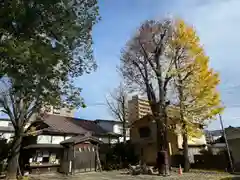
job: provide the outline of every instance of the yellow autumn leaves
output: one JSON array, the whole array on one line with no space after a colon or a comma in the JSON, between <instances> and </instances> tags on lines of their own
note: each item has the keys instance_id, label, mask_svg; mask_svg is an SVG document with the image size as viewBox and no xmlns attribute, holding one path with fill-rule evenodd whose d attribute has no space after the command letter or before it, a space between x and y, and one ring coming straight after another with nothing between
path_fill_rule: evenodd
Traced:
<instances>
[{"instance_id":1,"label":"yellow autumn leaves","mask_svg":"<svg viewBox=\"0 0 240 180\"><path fill-rule=\"evenodd\" d=\"M169 44L169 51L171 52L173 61L176 65L174 70L174 79L176 83L177 88L181 88L182 96L179 100L179 104L182 103L182 109L184 116L184 123L187 125L188 133L194 135L195 128L192 127L196 124L205 124L209 122L208 120L212 119L224 109L221 105L221 101L219 92L217 91L217 87L220 81L219 76L209 65L209 57L205 53L196 32L194 28L186 24L183 20L178 19L174 22L173 31L173 36Z\"/></svg>"}]
</instances>

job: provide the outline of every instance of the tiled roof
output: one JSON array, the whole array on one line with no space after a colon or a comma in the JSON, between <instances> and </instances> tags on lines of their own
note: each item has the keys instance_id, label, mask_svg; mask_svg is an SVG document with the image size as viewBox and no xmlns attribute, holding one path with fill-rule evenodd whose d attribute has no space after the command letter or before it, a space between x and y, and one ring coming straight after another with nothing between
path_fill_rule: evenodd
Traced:
<instances>
[{"instance_id":1,"label":"tiled roof","mask_svg":"<svg viewBox=\"0 0 240 180\"><path fill-rule=\"evenodd\" d=\"M53 115L46 115L43 119L44 123L45 123L49 126L51 131L63 133L67 133L72 134L70 133L77 134L84 134L88 131L87 130L73 123L72 124L72 119L74 118L61 116Z\"/></svg>"},{"instance_id":2,"label":"tiled roof","mask_svg":"<svg viewBox=\"0 0 240 180\"><path fill-rule=\"evenodd\" d=\"M49 126L48 131L62 133L75 134L79 134L83 135L87 133L87 132L91 132L94 135L107 135L108 132L101 127L93 121L74 118L61 116L57 115L45 115L43 118L43 122L47 124Z\"/></svg>"},{"instance_id":3,"label":"tiled roof","mask_svg":"<svg viewBox=\"0 0 240 180\"><path fill-rule=\"evenodd\" d=\"M76 136L61 142L61 144L76 144L87 141L92 141L98 144L100 144L103 142L101 141L97 138L90 135L91 136L84 136L78 135L80 136Z\"/></svg>"},{"instance_id":4,"label":"tiled roof","mask_svg":"<svg viewBox=\"0 0 240 180\"><path fill-rule=\"evenodd\" d=\"M43 148L63 148L63 146L59 144L30 144L32 145L25 146L24 149L28 149Z\"/></svg>"},{"instance_id":5,"label":"tiled roof","mask_svg":"<svg viewBox=\"0 0 240 180\"><path fill-rule=\"evenodd\" d=\"M0 121L12 121L10 119L6 118L0 118Z\"/></svg>"},{"instance_id":6,"label":"tiled roof","mask_svg":"<svg viewBox=\"0 0 240 180\"><path fill-rule=\"evenodd\" d=\"M78 119L72 118L71 121L78 126L82 127L84 129L93 133L93 135L100 135L105 134L108 132L102 128L102 127L97 124L96 123L96 122L89 120Z\"/></svg>"},{"instance_id":7,"label":"tiled roof","mask_svg":"<svg viewBox=\"0 0 240 180\"><path fill-rule=\"evenodd\" d=\"M111 120L100 119L96 119L95 122L102 122L115 123L113 124L120 123L121 124L123 122L119 121Z\"/></svg>"},{"instance_id":8,"label":"tiled roof","mask_svg":"<svg viewBox=\"0 0 240 180\"><path fill-rule=\"evenodd\" d=\"M122 121L110 120L100 119L96 119L95 122L97 123L102 122L106 122L112 124L122 124L123 122ZM128 125L128 122L125 123Z\"/></svg>"}]
</instances>

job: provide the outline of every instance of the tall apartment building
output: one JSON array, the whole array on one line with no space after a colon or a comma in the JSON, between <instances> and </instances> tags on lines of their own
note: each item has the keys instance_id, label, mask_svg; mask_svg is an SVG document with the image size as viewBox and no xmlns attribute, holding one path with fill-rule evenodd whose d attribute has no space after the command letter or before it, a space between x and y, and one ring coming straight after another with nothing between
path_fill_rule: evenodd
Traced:
<instances>
[{"instance_id":1,"label":"tall apartment building","mask_svg":"<svg viewBox=\"0 0 240 180\"><path fill-rule=\"evenodd\" d=\"M44 107L43 110L44 111L48 114L55 115L53 114L57 115L69 117L74 117L74 110L72 110L68 108L57 108L53 106L47 106L49 107Z\"/></svg>"},{"instance_id":2,"label":"tall apartment building","mask_svg":"<svg viewBox=\"0 0 240 180\"><path fill-rule=\"evenodd\" d=\"M131 100L128 101L128 119L130 123L132 123L137 120L143 117L148 114L150 114L152 113L151 110L148 100L143 99L138 97L138 95L134 95L136 96L133 96Z\"/></svg>"},{"instance_id":3,"label":"tall apartment building","mask_svg":"<svg viewBox=\"0 0 240 180\"><path fill-rule=\"evenodd\" d=\"M71 110L67 108L57 108L53 106L45 106L47 107L43 107L41 110L41 111L47 113L45 114L54 115L58 115L68 117L74 117L74 114L75 110ZM37 116L37 113L33 114L31 118L27 124L26 127L28 127L32 122L36 120Z\"/></svg>"}]
</instances>

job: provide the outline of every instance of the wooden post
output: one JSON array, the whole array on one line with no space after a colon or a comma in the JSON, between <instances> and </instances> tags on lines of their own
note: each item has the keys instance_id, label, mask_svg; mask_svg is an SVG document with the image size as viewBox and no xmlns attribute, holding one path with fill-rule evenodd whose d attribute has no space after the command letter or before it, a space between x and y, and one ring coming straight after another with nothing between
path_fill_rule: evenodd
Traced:
<instances>
[{"instance_id":1,"label":"wooden post","mask_svg":"<svg viewBox=\"0 0 240 180\"><path fill-rule=\"evenodd\" d=\"M222 118L221 114L219 114L219 118L220 120L221 126L223 133L224 138L227 150L229 160L230 164L230 166L233 173L234 171L234 169L232 160L230 151L227 139L225 131L223 124Z\"/></svg>"},{"instance_id":2,"label":"wooden post","mask_svg":"<svg viewBox=\"0 0 240 180\"><path fill-rule=\"evenodd\" d=\"M72 149L73 155L71 158L72 166L72 170L71 174L73 175L75 170L75 149L74 145L72 145Z\"/></svg>"},{"instance_id":3,"label":"wooden post","mask_svg":"<svg viewBox=\"0 0 240 180\"><path fill-rule=\"evenodd\" d=\"M102 168L100 159L99 154L98 147L97 145L96 152L96 156L97 166L95 167L99 167L99 171L102 172Z\"/></svg>"}]
</instances>

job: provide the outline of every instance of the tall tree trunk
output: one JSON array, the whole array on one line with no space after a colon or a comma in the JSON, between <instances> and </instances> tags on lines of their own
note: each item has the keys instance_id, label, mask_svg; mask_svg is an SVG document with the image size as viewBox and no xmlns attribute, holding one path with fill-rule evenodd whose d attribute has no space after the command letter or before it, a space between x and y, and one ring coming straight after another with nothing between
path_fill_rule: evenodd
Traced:
<instances>
[{"instance_id":1,"label":"tall tree trunk","mask_svg":"<svg viewBox=\"0 0 240 180\"><path fill-rule=\"evenodd\" d=\"M166 128L164 128L163 121L162 119L161 119L157 121L157 163L159 175L160 174L167 176L170 174L169 169L169 163L168 148L167 144L168 144Z\"/></svg>"},{"instance_id":2,"label":"tall tree trunk","mask_svg":"<svg viewBox=\"0 0 240 180\"><path fill-rule=\"evenodd\" d=\"M161 158L161 152L164 150L163 145L164 140L163 135L163 131L161 121L161 119L157 119L159 120L156 120L156 131L157 131L156 135L157 147L156 146L157 150L157 157L156 155L157 159L156 160L158 171L159 174L163 174L163 168L164 162L163 162L164 160L162 156ZM158 116L157 118L159 118Z\"/></svg>"},{"instance_id":3,"label":"tall tree trunk","mask_svg":"<svg viewBox=\"0 0 240 180\"><path fill-rule=\"evenodd\" d=\"M180 119L182 126L183 145L184 162L184 172L189 172L190 169L190 165L188 153L188 134L186 124L184 117L184 110L183 97L183 93L182 86L178 86L179 95L180 105ZM181 77L179 77L180 80L179 81L181 85L183 84L181 80Z\"/></svg>"},{"instance_id":4,"label":"tall tree trunk","mask_svg":"<svg viewBox=\"0 0 240 180\"><path fill-rule=\"evenodd\" d=\"M22 141L22 137L19 133L15 134L15 139L13 140L12 151L10 156L8 160L8 162L7 175L8 179L17 179L18 166L18 162L20 154L20 152Z\"/></svg>"},{"instance_id":5,"label":"tall tree trunk","mask_svg":"<svg viewBox=\"0 0 240 180\"><path fill-rule=\"evenodd\" d=\"M190 168L190 163L188 153L188 138L187 133L184 129L183 136L183 146L184 160L184 172L189 172Z\"/></svg>"},{"instance_id":6,"label":"tall tree trunk","mask_svg":"<svg viewBox=\"0 0 240 180\"><path fill-rule=\"evenodd\" d=\"M126 143L126 123L127 122L123 121L123 142Z\"/></svg>"},{"instance_id":7,"label":"tall tree trunk","mask_svg":"<svg viewBox=\"0 0 240 180\"><path fill-rule=\"evenodd\" d=\"M159 121L159 125L161 126L157 126L158 131L159 131L157 135L160 137L159 134L160 132L161 136L161 144L159 141L158 144L158 156L161 154L163 156L162 159L163 159L161 171L159 171L159 174L164 174L162 175L166 176L170 175L169 166L168 143L167 117L166 110L165 101L166 93L164 89L162 87L162 82L161 78L158 79L159 91L159 103L157 106L157 107L159 114L158 113ZM160 159L159 158L159 157L156 158ZM159 151L160 150L161 148L161 151Z\"/></svg>"},{"instance_id":8,"label":"tall tree trunk","mask_svg":"<svg viewBox=\"0 0 240 180\"><path fill-rule=\"evenodd\" d=\"M171 159L169 145L168 130L168 119L166 111L166 110L165 108L164 115L164 121L165 125L164 136L165 140L164 138L165 146L165 148L167 152L166 155L167 153L167 164L168 162L166 169L167 169L167 173L165 174L169 175L170 174L171 166Z\"/></svg>"},{"instance_id":9,"label":"tall tree trunk","mask_svg":"<svg viewBox=\"0 0 240 180\"><path fill-rule=\"evenodd\" d=\"M170 175L170 165L171 167L170 162L169 149L168 134L168 123L166 111L166 108L164 108L163 115L164 113L163 117L164 117L163 121L164 119L164 143L165 159L165 174L166 176Z\"/></svg>"}]
</instances>

